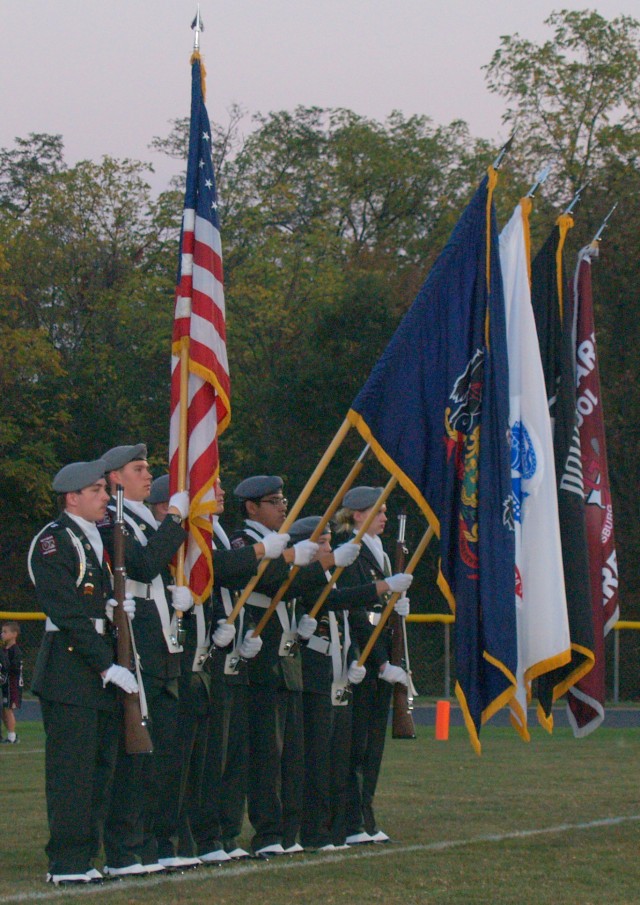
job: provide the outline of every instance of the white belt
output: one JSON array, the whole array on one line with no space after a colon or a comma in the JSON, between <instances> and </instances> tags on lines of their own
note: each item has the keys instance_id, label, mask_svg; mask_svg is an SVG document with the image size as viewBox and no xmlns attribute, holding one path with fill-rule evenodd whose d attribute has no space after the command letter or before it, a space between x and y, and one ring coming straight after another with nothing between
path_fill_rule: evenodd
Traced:
<instances>
[{"instance_id":1,"label":"white belt","mask_svg":"<svg viewBox=\"0 0 640 905\"><path fill-rule=\"evenodd\" d=\"M106 620L103 618L92 618L90 620L93 624L96 631L99 635L104 635L106 630ZM57 632L60 630L52 621L48 616L45 622L45 631L50 632Z\"/></svg>"},{"instance_id":2,"label":"white belt","mask_svg":"<svg viewBox=\"0 0 640 905\"><path fill-rule=\"evenodd\" d=\"M271 598L267 595L255 592L252 592L246 602L249 605L254 606L265 609L268 608L271 602Z\"/></svg>"},{"instance_id":3,"label":"white belt","mask_svg":"<svg viewBox=\"0 0 640 905\"><path fill-rule=\"evenodd\" d=\"M332 655L332 645L329 639L320 637L316 635L311 635L307 642L307 647L312 650L316 651L327 656Z\"/></svg>"}]
</instances>

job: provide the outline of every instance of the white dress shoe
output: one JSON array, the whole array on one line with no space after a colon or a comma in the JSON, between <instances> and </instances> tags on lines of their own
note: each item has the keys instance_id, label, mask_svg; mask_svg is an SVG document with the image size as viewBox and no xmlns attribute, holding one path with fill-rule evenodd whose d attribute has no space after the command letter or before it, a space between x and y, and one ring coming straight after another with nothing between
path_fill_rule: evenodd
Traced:
<instances>
[{"instance_id":1,"label":"white dress shoe","mask_svg":"<svg viewBox=\"0 0 640 905\"><path fill-rule=\"evenodd\" d=\"M265 846L255 851L255 854L260 857L275 856L284 854L284 850L281 844L276 843L269 845Z\"/></svg>"},{"instance_id":2,"label":"white dress shoe","mask_svg":"<svg viewBox=\"0 0 640 905\"><path fill-rule=\"evenodd\" d=\"M351 845L364 844L372 842L372 837L368 833L364 832L360 832L346 837L346 841L347 845Z\"/></svg>"},{"instance_id":3,"label":"white dress shoe","mask_svg":"<svg viewBox=\"0 0 640 905\"><path fill-rule=\"evenodd\" d=\"M52 883L56 886L61 885L86 883L90 882L86 871L85 873L55 874L47 873L46 878L46 882Z\"/></svg>"},{"instance_id":4,"label":"white dress shoe","mask_svg":"<svg viewBox=\"0 0 640 905\"><path fill-rule=\"evenodd\" d=\"M371 838L372 842L377 843L385 843L390 842L390 838L387 834L382 831L377 831Z\"/></svg>"},{"instance_id":5,"label":"white dress shoe","mask_svg":"<svg viewBox=\"0 0 640 905\"><path fill-rule=\"evenodd\" d=\"M158 863L168 870L175 869L173 870L195 867L197 867L201 862L200 858L194 857L172 856L174 857L158 858Z\"/></svg>"},{"instance_id":6,"label":"white dress shoe","mask_svg":"<svg viewBox=\"0 0 640 905\"><path fill-rule=\"evenodd\" d=\"M143 865L138 862L122 867L111 867L107 865L103 868L104 875L107 877L119 877L126 876L145 875L150 871L146 868L156 866L154 865Z\"/></svg>"},{"instance_id":7,"label":"white dress shoe","mask_svg":"<svg viewBox=\"0 0 640 905\"><path fill-rule=\"evenodd\" d=\"M221 863L226 862L231 860L231 856L222 849L218 849L199 856L200 861L206 864Z\"/></svg>"},{"instance_id":8,"label":"white dress shoe","mask_svg":"<svg viewBox=\"0 0 640 905\"><path fill-rule=\"evenodd\" d=\"M95 868L91 868L86 874L87 880L89 882L94 883L103 882L104 878L103 874Z\"/></svg>"},{"instance_id":9,"label":"white dress shoe","mask_svg":"<svg viewBox=\"0 0 640 905\"><path fill-rule=\"evenodd\" d=\"M250 857L250 853L239 846L228 853L230 858L236 860L234 859L239 859L246 858Z\"/></svg>"}]
</instances>

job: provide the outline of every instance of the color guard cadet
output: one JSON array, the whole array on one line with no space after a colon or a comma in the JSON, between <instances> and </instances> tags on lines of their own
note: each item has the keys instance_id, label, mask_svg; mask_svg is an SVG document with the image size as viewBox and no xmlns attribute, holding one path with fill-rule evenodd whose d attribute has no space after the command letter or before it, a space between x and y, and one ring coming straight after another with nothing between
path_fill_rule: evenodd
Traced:
<instances>
[{"instance_id":1,"label":"color guard cadet","mask_svg":"<svg viewBox=\"0 0 640 905\"><path fill-rule=\"evenodd\" d=\"M121 876L198 865L198 859L178 857L176 847L179 817L181 765L177 731L178 713L178 678L180 674L182 646L178 643L175 611L188 612L193 602L189 589L173 587L168 565L187 536L181 524L188 514L188 494L184 492L171 496L166 517L159 526L144 501L149 495L152 480L144 444L115 447L104 454L107 476L113 492L118 484L124 488L126 592L133 594L137 604L135 639L150 718L150 732L154 749L153 754L126 754L122 742L118 753L117 776L110 811L105 827L106 875ZM100 526L106 549L112 551L114 506L111 502L107 518Z\"/></svg>"},{"instance_id":2,"label":"color guard cadet","mask_svg":"<svg viewBox=\"0 0 640 905\"><path fill-rule=\"evenodd\" d=\"M357 665L356 651L351 643L350 622L354 610L373 609L380 601L380 596L391 590L388 581L379 579L356 586L330 590L318 617L316 630L301 646L302 653L305 760L304 806L300 841L304 848L328 850L345 845L345 819L347 780L349 771L351 731L351 700L350 689L365 679L366 667ZM318 561L302 572L295 588L297 602L306 612L311 609L331 576L328 570L334 566L345 568L351 566L359 556L360 546L349 542L331 550L331 528L327 525L319 539ZM309 516L293 522L290 531L293 541L310 537L320 522L320 516ZM392 582L408 583L411 576L399 575L392 578Z\"/></svg>"},{"instance_id":3,"label":"color guard cadet","mask_svg":"<svg viewBox=\"0 0 640 905\"><path fill-rule=\"evenodd\" d=\"M364 681L353 689L352 738L347 797L347 843L351 845L367 842L387 842L390 838L376 826L373 804L383 753L393 685L397 682L407 683L407 674L401 667L390 665L391 631L388 622L367 659L367 674ZM392 593L406 591L411 583L412 575L391 576L391 567L380 538L387 520L384 504L377 513L364 537L361 553L357 560L343 572L338 582L340 587L360 585L372 580L385 579ZM336 514L336 521L344 532L357 532L382 492L382 488L359 486L350 489L345 495L342 509ZM374 607L353 612L351 622L353 637L360 650L364 648L384 607L384 602L378 601ZM396 602L396 611L403 615L409 612L408 599L404 595Z\"/></svg>"},{"instance_id":4,"label":"color guard cadet","mask_svg":"<svg viewBox=\"0 0 640 905\"><path fill-rule=\"evenodd\" d=\"M217 512L214 518L213 555L214 559L213 616L210 655L206 661L210 679L209 731L206 741L206 758L202 764L199 801L191 813L190 822L198 856L205 863L217 863L248 856L248 852L238 846L237 837L241 832L246 803L248 760L247 679L246 662L258 654L262 646L261 637L245 639L244 610L240 612L233 625L226 622L233 608L233 593L242 589L255 573L261 558L277 559L288 543L288 535L271 532L253 546L231 551L229 540L218 519L224 510L225 492L219 479L215 486ZM244 668L239 666L240 658L245 662Z\"/></svg>"},{"instance_id":5,"label":"color guard cadet","mask_svg":"<svg viewBox=\"0 0 640 905\"><path fill-rule=\"evenodd\" d=\"M300 651L294 643L297 634L306 638L315 631L316 621L304 615L298 621L293 598L281 601L261 635L263 646L260 654L247 664L250 685L248 706L250 755L248 789L248 813L254 832L252 847L255 854L266 857L286 852L293 853L303 850L297 841L301 819L304 767L302 712L302 677ZM234 489L235 496L240 500L244 519L244 526L230 537L232 549L237 550L263 540L269 532L278 530L285 521L287 504L282 492L283 482L280 476L262 476L246 478ZM304 539L286 550L281 557L271 562L246 603L246 620L255 626L288 574L290 562L300 566L308 565L317 553L318 545Z\"/></svg>"},{"instance_id":6,"label":"color guard cadet","mask_svg":"<svg viewBox=\"0 0 640 905\"><path fill-rule=\"evenodd\" d=\"M91 865L98 853L116 759L119 728L116 686L131 694L139 689L131 671L115 664L115 646L105 608L111 595L111 580L96 522L103 518L109 498L104 477L106 463L102 460L68 464L54 477L53 488L58 494L60 515L34 538L29 553L29 569L39 603L46 615L45 633L34 670L33 691L40 698L45 734L46 797L50 834L46 849L50 864L47 879L55 884L83 883L101 880L103 875Z\"/></svg>"}]
</instances>

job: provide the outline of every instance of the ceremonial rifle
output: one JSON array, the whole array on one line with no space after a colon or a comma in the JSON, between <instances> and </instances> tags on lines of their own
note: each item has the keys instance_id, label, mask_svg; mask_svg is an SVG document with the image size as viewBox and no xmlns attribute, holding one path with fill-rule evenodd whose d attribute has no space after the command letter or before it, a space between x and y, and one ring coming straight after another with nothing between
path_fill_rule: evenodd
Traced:
<instances>
[{"instance_id":1,"label":"ceremonial rifle","mask_svg":"<svg viewBox=\"0 0 640 905\"><path fill-rule=\"evenodd\" d=\"M118 485L116 491L116 516L114 526L114 554L113 571L114 597L118 604L114 608L113 619L117 634L117 663L137 674L138 683L143 696L140 674L136 667L136 658L135 643L129 618L123 607L126 587L125 546L125 532L123 512L123 487ZM125 749L127 754L152 753L153 747L147 727L147 717L143 715L140 693L127 693L121 690L120 694L123 706L125 738Z\"/></svg>"},{"instance_id":2,"label":"ceremonial rifle","mask_svg":"<svg viewBox=\"0 0 640 905\"><path fill-rule=\"evenodd\" d=\"M411 711L413 710L413 698L410 690L411 682L411 676L408 666L408 657L405 618L394 611L391 617L392 637L390 661L392 665L404 667L407 671L408 685L399 682L395 683L393 691L392 726L392 739L416 739L415 727ZM408 550L405 543L406 519L406 513L399 513L398 518L398 535L396 543L395 562L395 572L399 573L404 571Z\"/></svg>"}]
</instances>

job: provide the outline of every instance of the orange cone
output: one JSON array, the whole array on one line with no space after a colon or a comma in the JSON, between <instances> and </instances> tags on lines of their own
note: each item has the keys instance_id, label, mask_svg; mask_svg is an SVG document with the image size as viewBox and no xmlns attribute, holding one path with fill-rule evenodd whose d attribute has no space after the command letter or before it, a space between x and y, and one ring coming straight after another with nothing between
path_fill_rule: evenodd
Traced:
<instances>
[{"instance_id":1,"label":"orange cone","mask_svg":"<svg viewBox=\"0 0 640 905\"><path fill-rule=\"evenodd\" d=\"M435 736L436 740L447 741L449 736L450 708L450 701L441 700L437 702L436 709Z\"/></svg>"}]
</instances>

